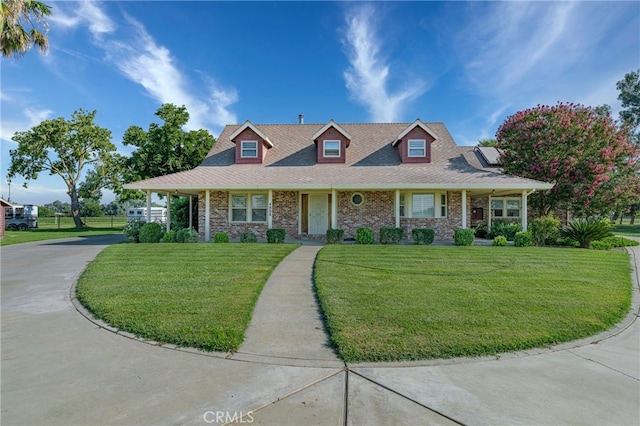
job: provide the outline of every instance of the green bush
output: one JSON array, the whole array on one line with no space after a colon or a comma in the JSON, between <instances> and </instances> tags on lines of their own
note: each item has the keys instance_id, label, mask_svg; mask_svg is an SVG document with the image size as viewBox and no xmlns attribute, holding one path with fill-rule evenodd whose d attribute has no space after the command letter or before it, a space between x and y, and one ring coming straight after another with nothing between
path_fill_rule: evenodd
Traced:
<instances>
[{"instance_id":1,"label":"green bush","mask_svg":"<svg viewBox=\"0 0 640 426\"><path fill-rule=\"evenodd\" d=\"M326 231L327 244L340 244L343 242L344 238L344 230L342 229L331 229L331 228Z\"/></svg>"},{"instance_id":2,"label":"green bush","mask_svg":"<svg viewBox=\"0 0 640 426\"><path fill-rule=\"evenodd\" d=\"M506 237L508 241L513 241L516 233L522 231L521 226L519 223L503 220L499 220L491 224L490 235L491 238L501 235Z\"/></svg>"},{"instance_id":3,"label":"green bush","mask_svg":"<svg viewBox=\"0 0 640 426\"><path fill-rule=\"evenodd\" d=\"M539 217L532 220L528 227L531 232L533 245L538 246L543 246L555 243L559 236L560 226L560 220L550 215Z\"/></svg>"},{"instance_id":4,"label":"green bush","mask_svg":"<svg viewBox=\"0 0 640 426\"><path fill-rule=\"evenodd\" d=\"M250 232L246 232L248 233L241 233L240 238L240 242L243 243L256 243L257 241L257 237L254 233Z\"/></svg>"},{"instance_id":5,"label":"green bush","mask_svg":"<svg viewBox=\"0 0 640 426\"><path fill-rule=\"evenodd\" d=\"M214 243L228 243L229 241L229 237L227 233L225 232L216 232L218 233L214 234Z\"/></svg>"},{"instance_id":6,"label":"green bush","mask_svg":"<svg viewBox=\"0 0 640 426\"><path fill-rule=\"evenodd\" d=\"M474 244L475 236L475 231L472 229L467 229L459 228L455 230L454 237L455 245L460 246L471 246Z\"/></svg>"},{"instance_id":7,"label":"green bush","mask_svg":"<svg viewBox=\"0 0 640 426\"><path fill-rule=\"evenodd\" d=\"M154 222L150 222L144 224L140 229L139 235L139 239L140 243L159 243L163 235L162 226L158 223Z\"/></svg>"},{"instance_id":8,"label":"green bush","mask_svg":"<svg viewBox=\"0 0 640 426\"><path fill-rule=\"evenodd\" d=\"M123 234L127 235L128 239L136 243L140 243L139 237L141 228L144 226L145 222L139 220L135 220L127 223L123 229Z\"/></svg>"},{"instance_id":9,"label":"green bush","mask_svg":"<svg viewBox=\"0 0 640 426\"><path fill-rule=\"evenodd\" d=\"M600 240L600 241L604 241L612 245L612 247L623 247L636 246L640 245L640 242L619 236L612 236L605 238Z\"/></svg>"},{"instance_id":10,"label":"green bush","mask_svg":"<svg viewBox=\"0 0 640 426\"><path fill-rule=\"evenodd\" d=\"M176 242L176 231L174 230L170 230L166 232L163 237L163 242L169 243L173 243Z\"/></svg>"},{"instance_id":11,"label":"green bush","mask_svg":"<svg viewBox=\"0 0 640 426\"><path fill-rule=\"evenodd\" d=\"M520 232L516 233L514 240L514 245L517 247L529 247L533 245L533 239L532 232L528 231L524 232Z\"/></svg>"},{"instance_id":12,"label":"green bush","mask_svg":"<svg viewBox=\"0 0 640 426\"><path fill-rule=\"evenodd\" d=\"M494 246L507 246L508 242L505 236L501 235L497 235L499 236L494 237L492 244Z\"/></svg>"},{"instance_id":13,"label":"green bush","mask_svg":"<svg viewBox=\"0 0 640 426\"><path fill-rule=\"evenodd\" d=\"M286 232L284 229L272 228L267 230L266 234L267 238L267 243L275 244L284 243L286 234Z\"/></svg>"},{"instance_id":14,"label":"green bush","mask_svg":"<svg viewBox=\"0 0 640 426\"><path fill-rule=\"evenodd\" d=\"M606 240L598 240L592 241L591 246L592 249L601 250L609 250L613 248L613 245L605 239Z\"/></svg>"},{"instance_id":15,"label":"green bush","mask_svg":"<svg viewBox=\"0 0 640 426\"><path fill-rule=\"evenodd\" d=\"M593 241L600 240L612 236L611 226L609 221L600 219L590 218L585 219L579 219L569 222L568 225L563 227L561 231L561 235L572 239L578 242L581 248L590 248Z\"/></svg>"},{"instance_id":16,"label":"green bush","mask_svg":"<svg viewBox=\"0 0 640 426\"><path fill-rule=\"evenodd\" d=\"M356 234L356 243L361 244L373 244L374 240L374 234L372 229L367 227L362 227L357 229Z\"/></svg>"},{"instance_id":17,"label":"green bush","mask_svg":"<svg viewBox=\"0 0 640 426\"><path fill-rule=\"evenodd\" d=\"M414 228L412 231L412 235L414 243L420 245L429 245L433 243L435 236L435 230L428 228Z\"/></svg>"},{"instance_id":18,"label":"green bush","mask_svg":"<svg viewBox=\"0 0 640 426\"><path fill-rule=\"evenodd\" d=\"M487 238L489 234L488 227L485 225L480 225L475 228L475 236L478 238Z\"/></svg>"},{"instance_id":19,"label":"green bush","mask_svg":"<svg viewBox=\"0 0 640 426\"><path fill-rule=\"evenodd\" d=\"M397 244L401 241L404 236L404 228L386 227L381 227L380 230L380 240L381 244Z\"/></svg>"},{"instance_id":20,"label":"green bush","mask_svg":"<svg viewBox=\"0 0 640 426\"><path fill-rule=\"evenodd\" d=\"M189 228L184 228L177 231L176 236L176 242L181 243L194 243L198 242L199 236L197 232L193 229Z\"/></svg>"}]
</instances>

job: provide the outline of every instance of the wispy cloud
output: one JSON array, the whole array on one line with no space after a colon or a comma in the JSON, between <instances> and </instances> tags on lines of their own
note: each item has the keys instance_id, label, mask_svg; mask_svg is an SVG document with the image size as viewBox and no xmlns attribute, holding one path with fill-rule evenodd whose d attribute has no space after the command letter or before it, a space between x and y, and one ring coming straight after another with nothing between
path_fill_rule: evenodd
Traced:
<instances>
[{"instance_id":1,"label":"wispy cloud","mask_svg":"<svg viewBox=\"0 0 640 426\"><path fill-rule=\"evenodd\" d=\"M427 90L424 82L419 80L409 81L402 89L390 90L390 67L381 51L383 47L377 35L377 25L375 21L376 9L373 5L358 5L358 6L348 11L346 17L346 30L343 42L346 48L350 66L344 73L345 82L351 97L364 106L371 115L372 120L378 122L390 122L397 121L401 118L403 109L408 103L423 94Z\"/></svg>"},{"instance_id":2,"label":"wispy cloud","mask_svg":"<svg viewBox=\"0 0 640 426\"><path fill-rule=\"evenodd\" d=\"M118 26L103 12L98 2L82 1L73 4L73 11L69 14L65 9L57 7L54 14L50 17L50 22L61 27L70 28L76 28L82 26L86 26L92 35L95 37L114 32Z\"/></svg>"},{"instance_id":3,"label":"wispy cloud","mask_svg":"<svg viewBox=\"0 0 640 426\"><path fill-rule=\"evenodd\" d=\"M46 120L50 117L53 111L46 109L39 109L32 107L23 107L22 111L22 115L20 118L8 119L3 119L0 128L0 139L11 143L15 143L11 139L16 132L28 130ZM3 102L7 98L3 96Z\"/></svg>"}]
</instances>

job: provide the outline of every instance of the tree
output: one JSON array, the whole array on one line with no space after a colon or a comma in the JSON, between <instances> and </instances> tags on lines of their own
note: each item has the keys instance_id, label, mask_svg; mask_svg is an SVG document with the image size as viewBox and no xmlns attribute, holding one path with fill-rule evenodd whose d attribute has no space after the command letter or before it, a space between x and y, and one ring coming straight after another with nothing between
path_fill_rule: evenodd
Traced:
<instances>
[{"instance_id":1,"label":"tree","mask_svg":"<svg viewBox=\"0 0 640 426\"><path fill-rule=\"evenodd\" d=\"M497 146L497 141L494 139L487 138L483 138L479 140L477 146L482 147L493 147Z\"/></svg>"},{"instance_id":2,"label":"tree","mask_svg":"<svg viewBox=\"0 0 640 426\"><path fill-rule=\"evenodd\" d=\"M80 216L87 217L99 217L103 215L103 211L98 199L87 198L89 199L83 199L80 203Z\"/></svg>"},{"instance_id":3,"label":"tree","mask_svg":"<svg viewBox=\"0 0 640 426\"><path fill-rule=\"evenodd\" d=\"M185 106L179 107L172 104L164 104L154 113L165 122L161 125L154 123L150 124L148 131L136 126L129 127L124 134L123 145L131 145L137 148L127 160L125 165L127 172L125 179L129 182L189 170L199 165L215 142L215 138L206 130L189 131L185 132L182 128L189 121L189 115Z\"/></svg>"},{"instance_id":4,"label":"tree","mask_svg":"<svg viewBox=\"0 0 640 426\"><path fill-rule=\"evenodd\" d=\"M52 175L58 175L64 180L71 203L71 214L78 229L83 226L80 215L79 193L78 189L85 171L93 170L94 175L106 176L102 181L94 181L84 189L88 192L97 192L100 188L93 185L118 189L121 158L115 152L116 148L111 142L111 132L107 129L98 126L93 122L96 112L87 112L81 109L73 113L69 121L61 117L51 120L46 120L29 130L15 133L11 139L18 143L18 147L10 151L11 162L8 173L9 178L20 174L28 180L37 179L39 173L45 171Z\"/></svg>"},{"instance_id":5,"label":"tree","mask_svg":"<svg viewBox=\"0 0 640 426\"><path fill-rule=\"evenodd\" d=\"M637 71L626 74L623 80L617 82L616 87L619 91L618 99L621 101L623 109L620 113L621 120L626 124L630 125L634 130L640 126L640 68Z\"/></svg>"},{"instance_id":6,"label":"tree","mask_svg":"<svg viewBox=\"0 0 640 426\"><path fill-rule=\"evenodd\" d=\"M544 215L559 207L570 207L574 213L587 215L610 212L615 204L621 200L637 199L640 195L640 179L638 173L638 149L630 140L630 134L627 127L620 128L607 112L575 104L558 103L554 106L539 106L519 112L507 118L497 131L498 147L503 151L500 160L505 172L519 176L555 183L551 190L532 196L532 206L537 205L540 214Z\"/></svg>"},{"instance_id":7,"label":"tree","mask_svg":"<svg viewBox=\"0 0 640 426\"><path fill-rule=\"evenodd\" d=\"M43 3L38 1L30 0L2 0L0 7L0 12L2 19L2 26L0 36L0 44L3 57L22 56L30 49L36 45L41 53L45 53L48 49L49 45L47 35L48 27L45 17L51 16L51 8Z\"/></svg>"}]
</instances>

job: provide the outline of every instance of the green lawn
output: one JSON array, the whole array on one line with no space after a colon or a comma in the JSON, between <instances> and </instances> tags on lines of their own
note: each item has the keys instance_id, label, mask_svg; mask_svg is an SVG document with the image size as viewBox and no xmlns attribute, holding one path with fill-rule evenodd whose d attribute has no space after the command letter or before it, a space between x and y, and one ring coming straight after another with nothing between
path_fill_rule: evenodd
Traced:
<instances>
[{"instance_id":1,"label":"green lawn","mask_svg":"<svg viewBox=\"0 0 640 426\"><path fill-rule=\"evenodd\" d=\"M82 229L71 228L51 229L46 229L40 228L34 229L30 229L23 231L14 231L6 230L4 236L0 242L1 247L13 244L54 239L74 237L83 237L110 234L122 234L122 227L118 228L113 228L107 227L103 228L95 227L87 227Z\"/></svg>"},{"instance_id":2,"label":"green lawn","mask_svg":"<svg viewBox=\"0 0 640 426\"><path fill-rule=\"evenodd\" d=\"M332 339L343 359L349 362L408 360L484 355L544 346L585 337L609 328L621 320L631 307L631 286L629 255L623 251L603 251L560 248L471 247L431 246L337 245L324 247L319 254L314 273L317 291Z\"/></svg>"},{"instance_id":3,"label":"green lawn","mask_svg":"<svg viewBox=\"0 0 640 426\"><path fill-rule=\"evenodd\" d=\"M92 262L79 279L77 294L79 300L98 317L115 327L151 340L213 351L229 351L237 349L241 344L255 304L264 284L277 264L298 245L289 244L122 244L108 247Z\"/></svg>"},{"instance_id":4,"label":"green lawn","mask_svg":"<svg viewBox=\"0 0 640 426\"><path fill-rule=\"evenodd\" d=\"M627 236L633 236L640 237L640 218L639 218L634 222L637 222L633 225L629 224L629 220L625 220L622 224L616 224L613 230L615 234Z\"/></svg>"}]
</instances>

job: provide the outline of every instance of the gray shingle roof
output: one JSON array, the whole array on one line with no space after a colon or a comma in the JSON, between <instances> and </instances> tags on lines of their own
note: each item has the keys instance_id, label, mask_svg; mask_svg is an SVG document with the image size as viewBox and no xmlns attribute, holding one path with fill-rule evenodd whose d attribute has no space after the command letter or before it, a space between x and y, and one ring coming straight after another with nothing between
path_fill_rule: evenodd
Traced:
<instances>
[{"instance_id":1,"label":"gray shingle roof","mask_svg":"<svg viewBox=\"0 0 640 426\"><path fill-rule=\"evenodd\" d=\"M431 188L436 189L548 189L550 184L503 174L494 168L484 168L472 146L457 146L443 123L424 123L439 136L431 145L431 163L401 163L397 149L391 145L396 139L412 123L387 123L339 124L351 137L351 144L346 150L346 162L342 164L316 164L316 147L311 137L326 124L294 124L254 125L273 142L273 147L269 149L263 164L235 164L235 145L229 138L241 125L227 125L201 165L192 170L163 176L127 184L127 188L160 191L211 189L318 189L322 188L349 189Z\"/></svg>"}]
</instances>

